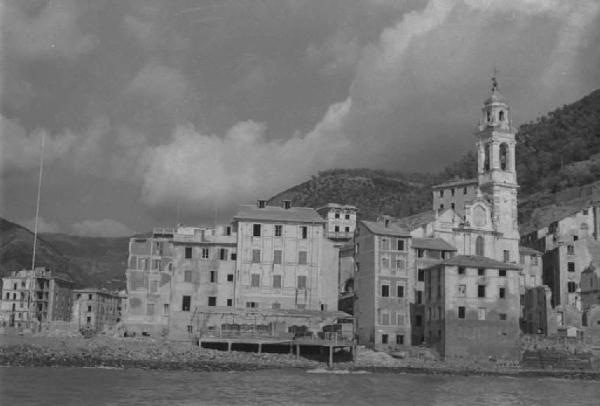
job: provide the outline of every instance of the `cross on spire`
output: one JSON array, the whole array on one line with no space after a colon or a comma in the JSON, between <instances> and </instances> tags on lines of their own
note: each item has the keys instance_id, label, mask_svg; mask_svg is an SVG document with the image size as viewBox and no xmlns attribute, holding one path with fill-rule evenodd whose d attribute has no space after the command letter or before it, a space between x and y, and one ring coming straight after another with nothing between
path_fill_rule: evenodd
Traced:
<instances>
[{"instance_id":1,"label":"cross on spire","mask_svg":"<svg viewBox=\"0 0 600 406\"><path fill-rule=\"evenodd\" d=\"M493 69L492 84L492 89L491 87L492 92L496 91L498 88L497 74L499 73L495 65Z\"/></svg>"}]
</instances>

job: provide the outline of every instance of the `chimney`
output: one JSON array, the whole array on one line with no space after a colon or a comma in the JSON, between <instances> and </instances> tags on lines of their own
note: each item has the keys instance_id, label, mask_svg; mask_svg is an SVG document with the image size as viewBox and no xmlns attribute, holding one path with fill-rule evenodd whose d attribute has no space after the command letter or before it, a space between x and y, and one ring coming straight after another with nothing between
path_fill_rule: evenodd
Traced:
<instances>
[{"instance_id":1,"label":"chimney","mask_svg":"<svg viewBox=\"0 0 600 406\"><path fill-rule=\"evenodd\" d=\"M286 209L290 209L291 207L291 200L283 200L283 208Z\"/></svg>"},{"instance_id":2,"label":"chimney","mask_svg":"<svg viewBox=\"0 0 600 406\"><path fill-rule=\"evenodd\" d=\"M384 221L385 225L385 228L388 228L390 224L390 221L387 217Z\"/></svg>"},{"instance_id":3,"label":"chimney","mask_svg":"<svg viewBox=\"0 0 600 406\"><path fill-rule=\"evenodd\" d=\"M257 207L260 208L265 208L266 206L266 200L258 200L257 203Z\"/></svg>"}]
</instances>

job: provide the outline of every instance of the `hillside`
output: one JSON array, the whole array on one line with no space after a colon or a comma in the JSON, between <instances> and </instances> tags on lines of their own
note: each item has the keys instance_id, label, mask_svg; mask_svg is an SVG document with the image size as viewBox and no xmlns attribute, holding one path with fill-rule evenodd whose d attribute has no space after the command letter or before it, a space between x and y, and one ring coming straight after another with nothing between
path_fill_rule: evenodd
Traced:
<instances>
[{"instance_id":1,"label":"hillside","mask_svg":"<svg viewBox=\"0 0 600 406\"><path fill-rule=\"evenodd\" d=\"M85 271L88 276L98 284L109 289L125 290L125 273L128 255L128 237L109 238L103 237L86 237L49 233L47 234L42 234L42 238L53 245L73 263Z\"/></svg>"},{"instance_id":2,"label":"hillside","mask_svg":"<svg viewBox=\"0 0 600 406\"><path fill-rule=\"evenodd\" d=\"M33 233L27 229L19 225L0 218L0 275L5 276L11 272L31 268L33 237ZM88 286L94 282L81 268L43 238L38 235L36 251L36 266L47 266L57 275L73 281L80 286Z\"/></svg>"},{"instance_id":3,"label":"hillside","mask_svg":"<svg viewBox=\"0 0 600 406\"><path fill-rule=\"evenodd\" d=\"M527 229L544 224L559 213L567 213L592 200L600 200L600 188L596 183L600 178L600 90L596 90L579 101L556 110L532 123L525 124L519 127L517 135L517 163L518 177L521 188L519 192L519 217L523 228ZM293 205L317 207L333 202L357 205L361 218L372 219L381 213L400 217L431 209L431 185L458 178L470 178L476 175L476 158L474 152L469 152L453 164L438 174L405 174L398 172L364 169L337 169L321 172L310 180L278 194L270 199L270 204L278 204L283 200L292 200Z\"/></svg>"}]
</instances>

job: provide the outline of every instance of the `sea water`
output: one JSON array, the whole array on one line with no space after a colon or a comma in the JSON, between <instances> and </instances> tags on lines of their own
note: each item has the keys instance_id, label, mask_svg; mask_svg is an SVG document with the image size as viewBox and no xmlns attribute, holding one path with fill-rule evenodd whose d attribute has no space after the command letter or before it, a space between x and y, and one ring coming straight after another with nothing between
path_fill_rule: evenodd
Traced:
<instances>
[{"instance_id":1,"label":"sea water","mask_svg":"<svg viewBox=\"0 0 600 406\"><path fill-rule=\"evenodd\" d=\"M397 373L331 372L325 369L310 370L292 369L265 370L246 372L200 372L128 369L16 367L0 367L0 404L5 405L241 405L464 405L600 405L600 382L594 381L545 378L526 378L401 374Z\"/></svg>"}]
</instances>

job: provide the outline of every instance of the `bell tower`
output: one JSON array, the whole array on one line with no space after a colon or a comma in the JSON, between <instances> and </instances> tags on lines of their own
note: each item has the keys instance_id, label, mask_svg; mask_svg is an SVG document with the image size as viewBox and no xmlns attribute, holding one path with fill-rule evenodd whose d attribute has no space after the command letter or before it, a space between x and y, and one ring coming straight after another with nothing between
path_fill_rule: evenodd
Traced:
<instances>
[{"instance_id":1,"label":"bell tower","mask_svg":"<svg viewBox=\"0 0 600 406\"><path fill-rule=\"evenodd\" d=\"M518 188L515 163L516 131L512 125L509 105L505 99L498 90L498 83L495 73L492 79L491 96L484 101L482 112L482 118L476 136L476 140L478 159L478 178L479 188L484 198L489 201L492 207L492 223L499 239L503 240L503 250L510 250L510 262L518 260L519 256L518 245L519 235L517 217L517 192ZM505 258L506 253L497 253L498 260Z\"/></svg>"}]
</instances>

